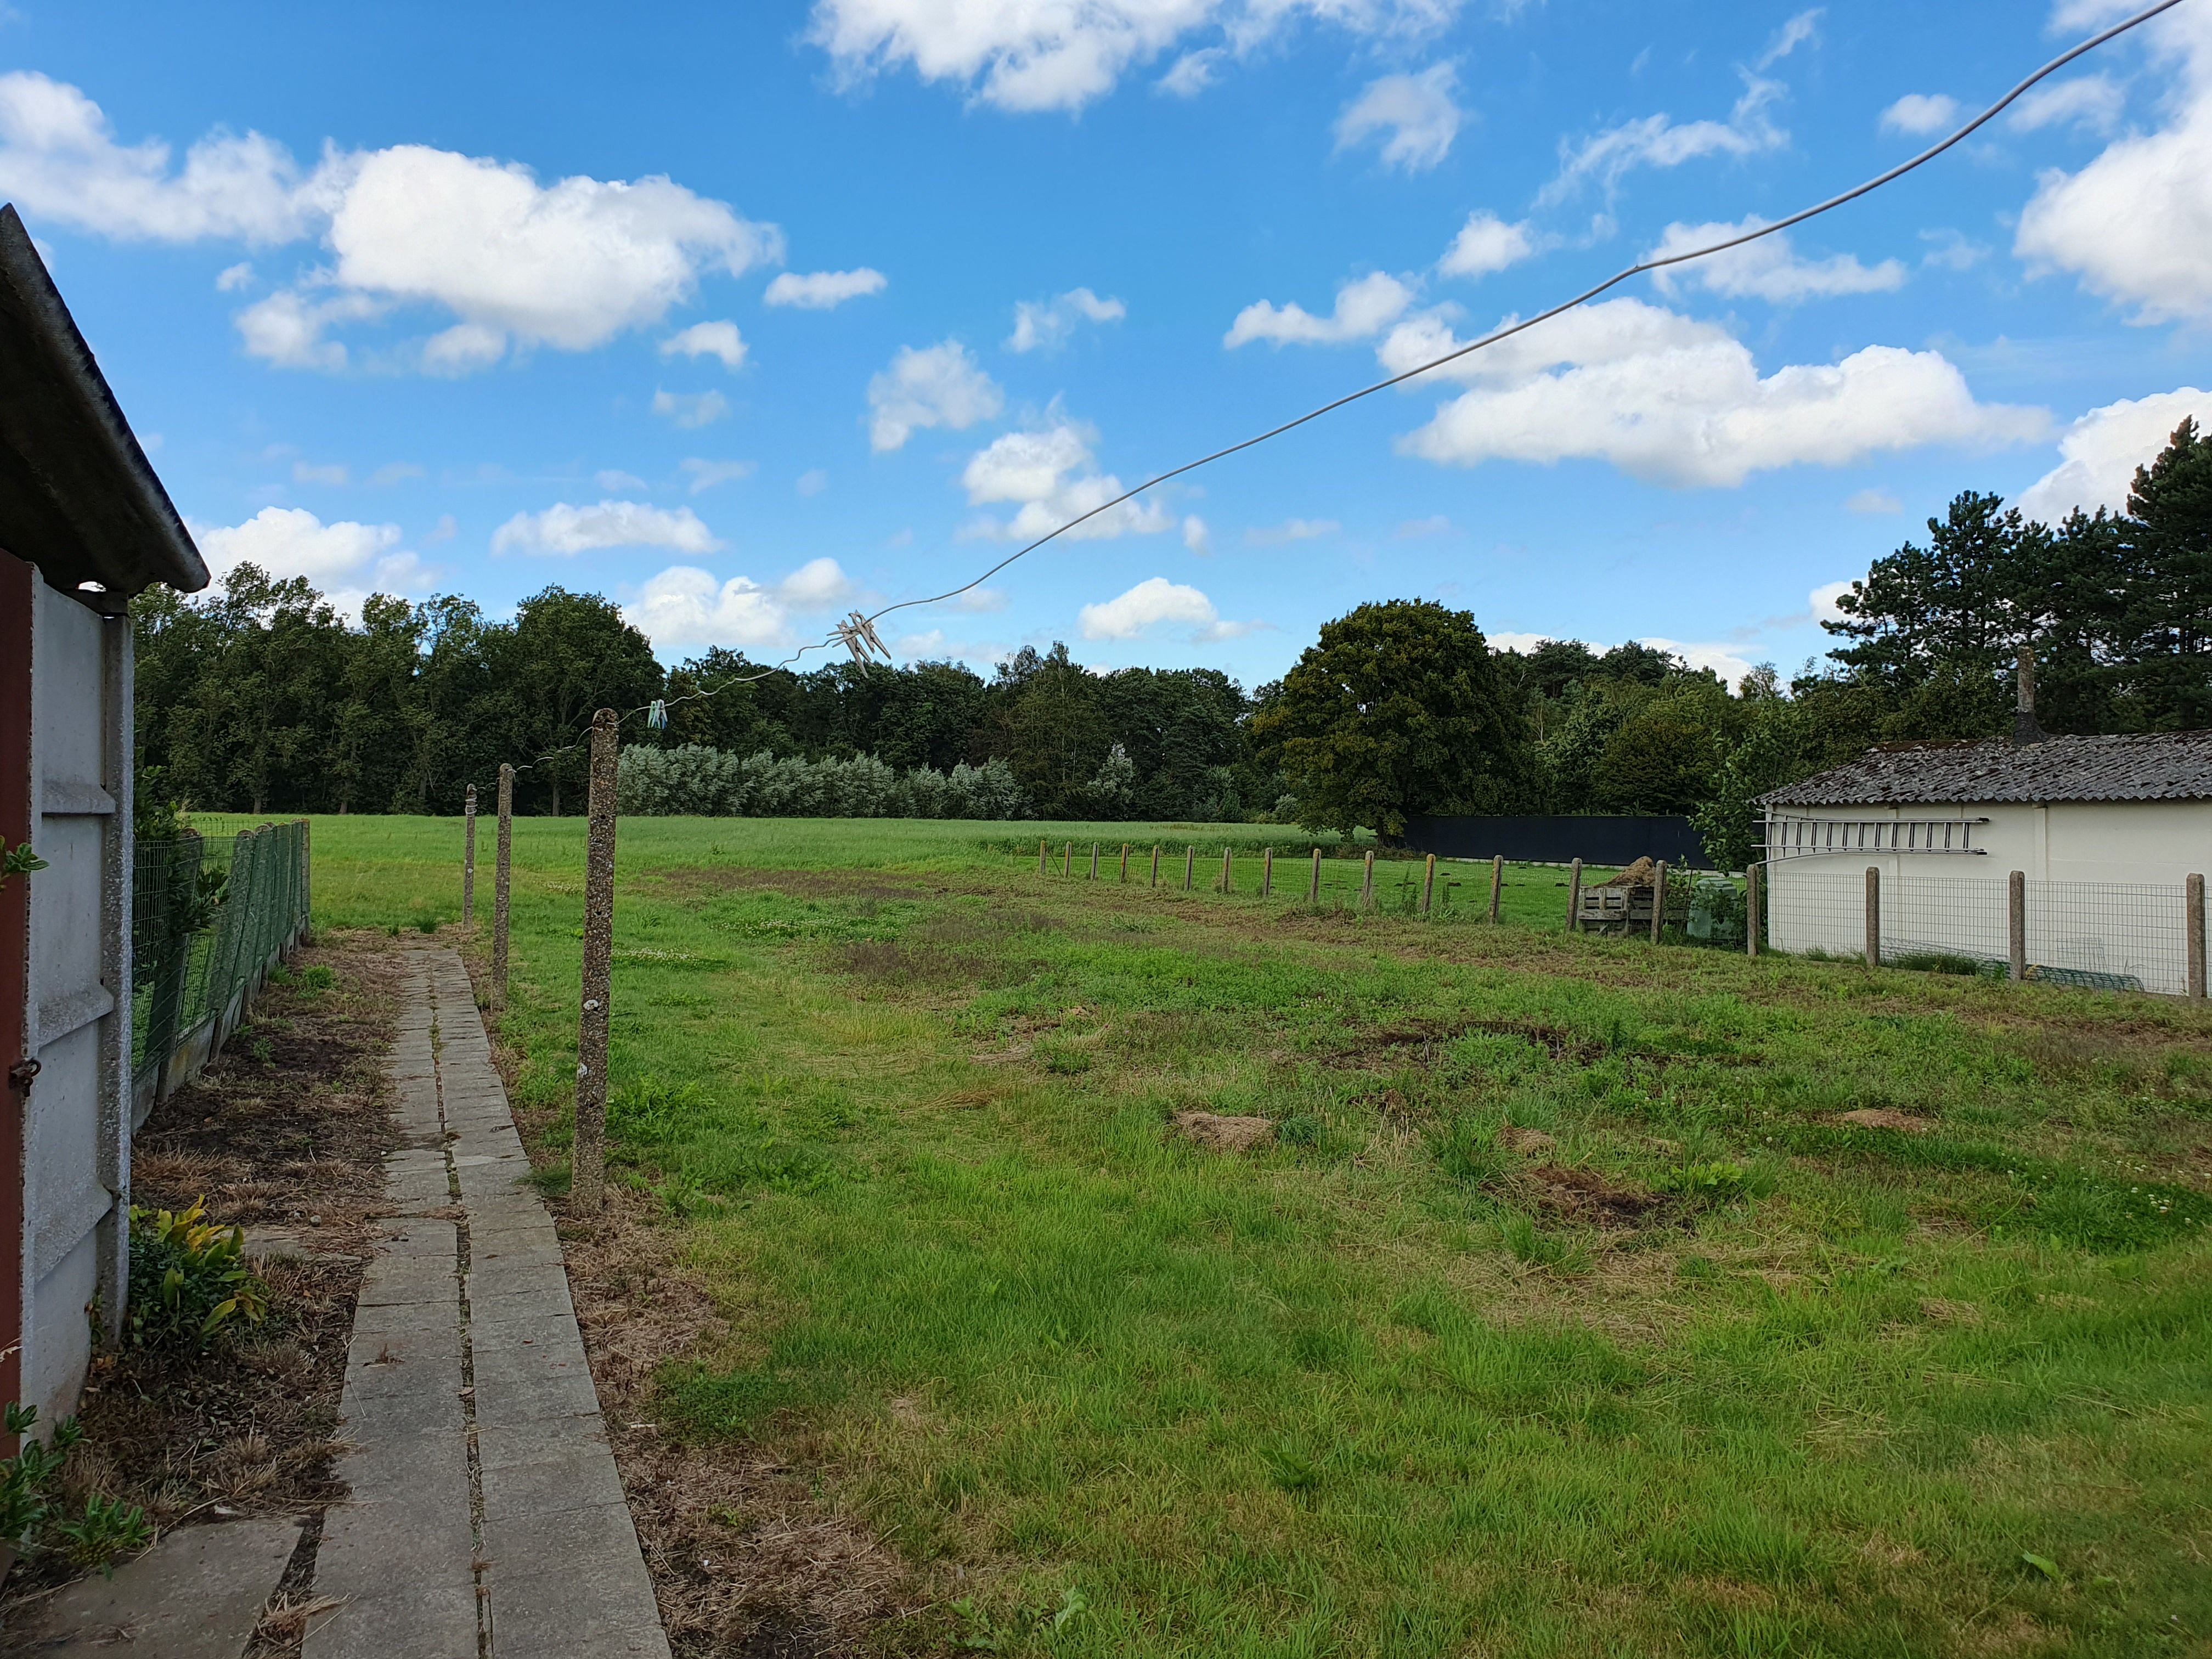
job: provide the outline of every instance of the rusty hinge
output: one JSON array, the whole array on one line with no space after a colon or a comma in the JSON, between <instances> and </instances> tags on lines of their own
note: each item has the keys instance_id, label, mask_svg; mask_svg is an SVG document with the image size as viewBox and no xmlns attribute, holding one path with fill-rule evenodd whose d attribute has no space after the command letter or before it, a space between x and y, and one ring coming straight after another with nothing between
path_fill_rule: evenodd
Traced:
<instances>
[{"instance_id":1,"label":"rusty hinge","mask_svg":"<svg viewBox=\"0 0 2212 1659\"><path fill-rule=\"evenodd\" d=\"M27 1056L17 1060L9 1067L7 1075L9 1086L19 1093L27 1101L35 1079L41 1070L41 1063L37 1058Z\"/></svg>"}]
</instances>

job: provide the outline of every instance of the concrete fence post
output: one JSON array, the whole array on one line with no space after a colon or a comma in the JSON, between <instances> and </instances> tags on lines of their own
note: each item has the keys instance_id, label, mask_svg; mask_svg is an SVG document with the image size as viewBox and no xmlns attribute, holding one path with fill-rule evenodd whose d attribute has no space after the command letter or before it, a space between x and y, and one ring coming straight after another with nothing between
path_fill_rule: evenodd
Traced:
<instances>
[{"instance_id":1,"label":"concrete fence post","mask_svg":"<svg viewBox=\"0 0 2212 1659\"><path fill-rule=\"evenodd\" d=\"M1270 897L1272 893L1272 876L1273 848L1271 844L1263 848L1261 887L1261 896L1264 899Z\"/></svg>"},{"instance_id":2,"label":"concrete fence post","mask_svg":"<svg viewBox=\"0 0 2212 1659\"><path fill-rule=\"evenodd\" d=\"M2024 872L2012 871L2008 878L2008 976L2014 983L2026 981L2027 969L2027 940L2026 877Z\"/></svg>"},{"instance_id":3,"label":"concrete fence post","mask_svg":"<svg viewBox=\"0 0 2212 1659\"><path fill-rule=\"evenodd\" d=\"M1650 940L1655 945L1662 942L1666 903L1667 862L1662 860L1656 862L1653 890L1653 910L1650 930Z\"/></svg>"},{"instance_id":4,"label":"concrete fence post","mask_svg":"<svg viewBox=\"0 0 2212 1659\"><path fill-rule=\"evenodd\" d=\"M503 763L500 770L497 793L491 981L498 1008L504 1010L507 1000L514 767Z\"/></svg>"},{"instance_id":5,"label":"concrete fence post","mask_svg":"<svg viewBox=\"0 0 2212 1659\"><path fill-rule=\"evenodd\" d=\"M1221 890L1224 895L1233 893L1233 847L1225 845L1224 849Z\"/></svg>"},{"instance_id":6,"label":"concrete fence post","mask_svg":"<svg viewBox=\"0 0 2212 1659\"><path fill-rule=\"evenodd\" d=\"M1317 907L1319 903L1322 873L1322 850L1317 845L1312 851L1309 904Z\"/></svg>"},{"instance_id":7,"label":"concrete fence post","mask_svg":"<svg viewBox=\"0 0 2212 1659\"><path fill-rule=\"evenodd\" d=\"M1866 868L1864 884L1864 961L1869 968L1879 967L1881 960L1881 905L1879 866L1869 866Z\"/></svg>"},{"instance_id":8,"label":"concrete fence post","mask_svg":"<svg viewBox=\"0 0 2212 1659\"><path fill-rule=\"evenodd\" d=\"M1435 854L1426 855L1425 875L1419 915L1426 919L1431 914L1433 897L1437 859Z\"/></svg>"},{"instance_id":9,"label":"concrete fence post","mask_svg":"<svg viewBox=\"0 0 2212 1659\"><path fill-rule=\"evenodd\" d=\"M2187 911L2185 932L2187 953L2186 982L2189 999L2201 1002L2207 999L2206 912L2205 878L2202 872L2187 875L2185 886Z\"/></svg>"},{"instance_id":10,"label":"concrete fence post","mask_svg":"<svg viewBox=\"0 0 2212 1659\"><path fill-rule=\"evenodd\" d=\"M1747 955L1754 959L1759 956L1765 866L1762 862L1752 862L1746 870Z\"/></svg>"},{"instance_id":11,"label":"concrete fence post","mask_svg":"<svg viewBox=\"0 0 2212 1659\"><path fill-rule=\"evenodd\" d=\"M590 744L589 797L582 967L570 1202L579 1213L596 1213L603 1205L608 1079L611 937L616 830L617 718L613 709L602 708L594 716Z\"/></svg>"},{"instance_id":12,"label":"concrete fence post","mask_svg":"<svg viewBox=\"0 0 2212 1659\"><path fill-rule=\"evenodd\" d=\"M476 786L470 784L466 788L464 805L465 840L462 890L462 928L465 933L473 933L475 923L475 862L477 798Z\"/></svg>"},{"instance_id":13,"label":"concrete fence post","mask_svg":"<svg viewBox=\"0 0 2212 1659\"><path fill-rule=\"evenodd\" d=\"M1127 884L1128 878L1128 865L1131 848L1130 844L1125 842L1121 849L1119 878L1121 884Z\"/></svg>"},{"instance_id":14,"label":"concrete fence post","mask_svg":"<svg viewBox=\"0 0 2212 1659\"><path fill-rule=\"evenodd\" d=\"M1371 848L1364 853L1363 880L1360 896L1360 907L1364 910L1372 908L1374 893L1375 853Z\"/></svg>"},{"instance_id":15,"label":"concrete fence post","mask_svg":"<svg viewBox=\"0 0 2212 1659\"><path fill-rule=\"evenodd\" d=\"M1091 853L1091 861L1088 879L1093 882L1097 881L1100 854L1100 844L1094 842Z\"/></svg>"},{"instance_id":16,"label":"concrete fence post","mask_svg":"<svg viewBox=\"0 0 2212 1659\"><path fill-rule=\"evenodd\" d=\"M1156 843L1152 854L1150 885L1156 890L1158 885L1162 848Z\"/></svg>"},{"instance_id":17,"label":"concrete fence post","mask_svg":"<svg viewBox=\"0 0 2212 1659\"><path fill-rule=\"evenodd\" d=\"M1577 857L1571 863L1566 927L1569 932L1580 932L1580 901L1582 894L1582 860Z\"/></svg>"},{"instance_id":18,"label":"concrete fence post","mask_svg":"<svg viewBox=\"0 0 2212 1659\"><path fill-rule=\"evenodd\" d=\"M1187 892L1194 890L1194 845L1186 845L1186 871L1183 890Z\"/></svg>"},{"instance_id":19,"label":"concrete fence post","mask_svg":"<svg viewBox=\"0 0 2212 1659\"><path fill-rule=\"evenodd\" d=\"M1488 919L1493 925L1500 920L1504 866L1504 863L1502 854L1493 855Z\"/></svg>"}]
</instances>

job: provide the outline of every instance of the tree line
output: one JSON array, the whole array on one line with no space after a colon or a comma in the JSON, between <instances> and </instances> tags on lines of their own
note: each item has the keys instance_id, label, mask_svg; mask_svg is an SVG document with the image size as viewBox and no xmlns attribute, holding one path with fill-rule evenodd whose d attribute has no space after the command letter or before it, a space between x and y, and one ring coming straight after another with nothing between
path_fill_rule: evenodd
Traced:
<instances>
[{"instance_id":1,"label":"tree line","mask_svg":"<svg viewBox=\"0 0 2212 1659\"><path fill-rule=\"evenodd\" d=\"M1967 490L1840 599L1835 649L1789 680L1764 665L1735 686L1653 647L1546 641L1526 653L1491 648L1472 615L1421 600L1366 605L1327 625L1283 680L1248 690L1215 669L1087 671L1061 646L1023 648L985 677L955 663L838 663L805 672L763 671L740 653L716 648L667 670L610 599L550 586L496 622L465 598L370 599L351 623L308 584L240 565L205 599L152 588L135 603L141 793L210 810L281 812L455 812L467 785L489 786L501 761L531 763L518 781L519 811L560 814L582 809L583 733L593 708L668 702L665 726L626 727L626 743L690 757L656 766L656 800L690 799L720 777L744 800L844 799L1013 802L1038 817L1283 821L1398 835L1407 815L1498 812L1684 813L1696 817L1717 857L1739 863L1751 845L1757 795L1889 742L1990 737L2008 730L2014 652L2034 653L2044 726L2055 732L2157 731L2212 726L2212 443L2187 422L2136 478L2125 510L2038 525L1992 495ZM867 757L924 791L885 796L849 769L803 787L770 762L844 763ZM988 764L1012 789L973 783Z\"/></svg>"}]
</instances>

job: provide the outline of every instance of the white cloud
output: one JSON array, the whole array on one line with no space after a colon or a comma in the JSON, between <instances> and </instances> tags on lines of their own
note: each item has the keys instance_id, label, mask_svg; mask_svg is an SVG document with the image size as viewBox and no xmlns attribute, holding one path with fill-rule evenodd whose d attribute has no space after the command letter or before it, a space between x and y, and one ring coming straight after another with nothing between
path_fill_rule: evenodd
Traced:
<instances>
[{"instance_id":1,"label":"white cloud","mask_svg":"<svg viewBox=\"0 0 2212 1659\"><path fill-rule=\"evenodd\" d=\"M1336 149L1350 149L1379 134L1389 134L1380 151L1382 164L1415 173L1434 167L1445 158L1464 118L1453 97L1457 71L1455 64L1444 61L1416 74L1390 74L1372 81L1340 115L1335 125Z\"/></svg>"},{"instance_id":2,"label":"white cloud","mask_svg":"<svg viewBox=\"0 0 2212 1659\"><path fill-rule=\"evenodd\" d=\"M240 526L225 526L191 523L191 531L218 581L240 563L252 562L272 576L303 576L319 587L359 577L396 549L403 535L398 525L339 521L325 524L306 509L268 507Z\"/></svg>"},{"instance_id":3,"label":"white cloud","mask_svg":"<svg viewBox=\"0 0 2212 1659\"><path fill-rule=\"evenodd\" d=\"M295 483L341 486L349 483L349 468L344 464L315 465L296 460L291 469Z\"/></svg>"},{"instance_id":4,"label":"white cloud","mask_svg":"<svg viewBox=\"0 0 2212 1659\"><path fill-rule=\"evenodd\" d=\"M599 489L611 495L623 493L643 493L648 487L645 480L629 472L618 469L605 469L594 473L594 482Z\"/></svg>"},{"instance_id":5,"label":"white cloud","mask_svg":"<svg viewBox=\"0 0 2212 1659\"><path fill-rule=\"evenodd\" d=\"M2023 514L2048 524L2059 524L2076 507L2093 514L2100 506L2124 511L2136 467L2148 465L2166 444L2173 429L2186 417L2194 416L2201 429L2212 428L2212 393L2186 386L2175 391L2112 404L2091 410L2070 425L2058 442L2062 463L2021 493L2017 503Z\"/></svg>"},{"instance_id":6,"label":"white cloud","mask_svg":"<svg viewBox=\"0 0 2212 1659\"><path fill-rule=\"evenodd\" d=\"M1203 555L1211 550L1210 531L1205 520L1196 514L1185 515L1182 522L1182 534L1186 548L1193 553Z\"/></svg>"},{"instance_id":7,"label":"white cloud","mask_svg":"<svg viewBox=\"0 0 2212 1659\"><path fill-rule=\"evenodd\" d=\"M1732 686L1740 684L1743 678L1757 665L1740 653L1740 646L1680 641L1660 636L1648 636L1637 642L1680 657L1692 670L1710 670Z\"/></svg>"},{"instance_id":8,"label":"white cloud","mask_svg":"<svg viewBox=\"0 0 2212 1659\"><path fill-rule=\"evenodd\" d=\"M726 368L734 371L741 368L746 361L749 349L735 323L725 319L696 323L659 343L659 352L663 358L712 356L720 360Z\"/></svg>"},{"instance_id":9,"label":"white cloud","mask_svg":"<svg viewBox=\"0 0 2212 1659\"><path fill-rule=\"evenodd\" d=\"M846 271L824 271L804 274L782 272L771 281L763 298L767 305L811 309L830 309L851 299L872 295L884 289L888 280L881 271L865 267Z\"/></svg>"},{"instance_id":10,"label":"white cloud","mask_svg":"<svg viewBox=\"0 0 2212 1659\"><path fill-rule=\"evenodd\" d=\"M250 285L254 279L254 269L251 263L243 262L228 266L217 275L215 284L217 291L228 293L236 291Z\"/></svg>"},{"instance_id":11,"label":"white cloud","mask_svg":"<svg viewBox=\"0 0 2212 1659\"><path fill-rule=\"evenodd\" d=\"M1968 270L1989 254L1989 248L1972 241L1953 227L1921 231L1919 239L1928 245L1929 251L1923 255L1923 264L1959 271Z\"/></svg>"},{"instance_id":12,"label":"white cloud","mask_svg":"<svg viewBox=\"0 0 2212 1659\"><path fill-rule=\"evenodd\" d=\"M810 497L821 494L828 486L829 476L825 469L813 468L802 472L795 481L794 488L801 496Z\"/></svg>"},{"instance_id":13,"label":"white cloud","mask_svg":"<svg viewBox=\"0 0 2212 1659\"><path fill-rule=\"evenodd\" d=\"M629 546L658 547L698 556L716 551L723 545L689 507L667 510L637 502L608 500L581 507L562 502L538 514L518 513L494 532L490 545L494 554L512 551L568 556L585 551Z\"/></svg>"},{"instance_id":14,"label":"white cloud","mask_svg":"<svg viewBox=\"0 0 2212 1659\"><path fill-rule=\"evenodd\" d=\"M1867 488L1856 492L1844 503L1846 510L1861 514L1893 514L1902 512L1902 502L1893 493L1874 488Z\"/></svg>"},{"instance_id":15,"label":"white cloud","mask_svg":"<svg viewBox=\"0 0 2212 1659\"><path fill-rule=\"evenodd\" d=\"M1932 136L1955 128L1965 112L1957 100L1948 94L1906 94L1882 110L1878 123L1881 131L1915 137Z\"/></svg>"},{"instance_id":16,"label":"white cloud","mask_svg":"<svg viewBox=\"0 0 2212 1659\"><path fill-rule=\"evenodd\" d=\"M1656 287L1671 296L1681 283L1694 283L1712 292L1731 297L1758 297L1779 304L1851 294L1895 290L1906 281L1906 267L1893 258L1868 268L1853 255L1839 254L1818 261L1796 256L1786 232L1777 232L1749 244L1653 273ZM1648 258L1676 256L1756 229L1763 222L1754 215L1740 222L1670 223Z\"/></svg>"},{"instance_id":17,"label":"white cloud","mask_svg":"<svg viewBox=\"0 0 2212 1659\"><path fill-rule=\"evenodd\" d=\"M1010 539L1032 540L1109 501L1124 492L1117 477L1086 471L1092 460L1091 435L1071 422L1061 421L1048 428L1006 433L972 457L961 478L971 504L1019 503L1011 520L981 519L975 528L983 533ZM1128 533L1152 533L1173 528L1176 520L1158 503L1133 501L1121 503L1067 532L1072 539L1109 538Z\"/></svg>"},{"instance_id":18,"label":"white cloud","mask_svg":"<svg viewBox=\"0 0 2212 1659\"><path fill-rule=\"evenodd\" d=\"M1103 324L1124 319L1127 307L1117 298L1102 299L1087 287L1080 287L1042 302L1021 301L1017 303L1013 331L1006 343L1007 349L1018 353L1055 346L1064 341L1081 321Z\"/></svg>"},{"instance_id":19,"label":"white cloud","mask_svg":"<svg viewBox=\"0 0 2212 1659\"><path fill-rule=\"evenodd\" d=\"M2212 318L2212 17L2203 6L2182 7L2148 25L2165 61L2179 65L2167 124L2156 131L2122 137L2078 172L2047 171L2019 219L2014 251L2031 265L2072 272L2086 289L2133 308L2132 320L2146 324Z\"/></svg>"},{"instance_id":20,"label":"white cloud","mask_svg":"<svg viewBox=\"0 0 2212 1659\"><path fill-rule=\"evenodd\" d=\"M2035 440L2049 427L2043 410L1977 403L1958 368L1938 353L1871 345L1833 364L1789 365L1762 379L1749 349L1724 330L1629 298L1579 309L1438 373L1475 384L1475 388L1439 407L1431 422L1399 440L1401 452L1443 463L1473 465L1493 458L1550 464L1566 458L1600 458L1644 480L1676 486L1735 486L1753 472L1810 462L1838 465L1869 454L1940 442L1984 447ZM1394 370L1440 354L1457 342L1432 313L1400 325L1377 354Z\"/></svg>"},{"instance_id":21,"label":"white cloud","mask_svg":"<svg viewBox=\"0 0 2212 1659\"><path fill-rule=\"evenodd\" d=\"M1817 23L1826 8L1814 8L1796 14L1784 22L1753 66L1756 70L1763 71L1794 52L1797 46L1817 39Z\"/></svg>"},{"instance_id":22,"label":"white cloud","mask_svg":"<svg viewBox=\"0 0 2212 1659\"><path fill-rule=\"evenodd\" d=\"M1461 0L1004 0L990 4L946 3L946 0L816 0L808 40L828 52L842 80L855 83L888 69L909 68L923 80L960 86L975 101L1012 112L1075 111L1110 91L1126 71L1156 60L1196 31L1218 28L1224 44L1187 52L1163 78L1163 89L1188 95L1206 85L1226 50L1247 53L1283 29L1309 18L1334 24L1358 38L1425 35L1451 21Z\"/></svg>"},{"instance_id":23,"label":"white cloud","mask_svg":"<svg viewBox=\"0 0 2212 1659\"><path fill-rule=\"evenodd\" d=\"M31 217L119 240L186 242L216 236L263 246L289 242L305 234L317 211L316 191L284 147L256 134L212 134L189 149L181 171L172 169L172 147L156 138L120 145L104 112L78 88L31 70L0 74L0 192Z\"/></svg>"},{"instance_id":24,"label":"white cloud","mask_svg":"<svg viewBox=\"0 0 2212 1659\"><path fill-rule=\"evenodd\" d=\"M2008 112L2008 124L2018 131L2031 131L2061 124L2076 125L2100 133L2108 133L2116 126L2125 105L2125 91L2106 74L2100 73L2043 84L2027 93Z\"/></svg>"},{"instance_id":25,"label":"white cloud","mask_svg":"<svg viewBox=\"0 0 2212 1659\"><path fill-rule=\"evenodd\" d=\"M167 143L119 143L105 113L77 88L30 71L0 75L0 191L36 218L116 239L183 242L216 238L273 246L319 234L330 264L243 312L237 319L248 351L281 367L338 369L349 362L344 345L325 337L332 325L383 316L399 306L434 306L452 318L452 326L400 356L434 374L479 369L518 345L587 350L624 331L655 324L711 270L738 274L781 256L781 234L659 176L625 183L574 177L541 185L524 167L412 144L362 152L329 147L313 169L303 168L284 147L258 134L214 133L191 147L179 168ZM233 266L225 281L235 288L251 276Z\"/></svg>"},{"instance_id":26,"label":"white cloud","mask_svg":"<svg viewBox=\"0 0 2212 1659\"><path fill-rule=\"evenodd\" d=\"M680 394L657 388L650 407L654 414L669 417L678 428L696 429L727 416L731 405L721 392L712 390L695 394Z\"/></svg>"},{"instance_id":27,"label":"white cloud","mask_svg":"<svg viewBox=\"0 0 2212 1659\"><path fill-rule=\"evenodd\" d=\"M1342 529L1340 523L1333 520L1311 520L1291 518L1277 526L1253 527L1247 530L1245 538L1249 544L1255 546L1275 546L1335 535Z\"/></svg>"},{"instance_id":28,"label":"white cloud","mask_svg":"<svg viewBox=\"0 0 2212 1659\"><path fill-rule=\"evenodd\" d=\"M1640 167L1670 167L1712 155L1741 158L1786 145L1790 135L1770 121L1765 110L1784 90L1778 82L1747 73L1745 89L1725 123L1706 119L1677 125L1666 114L1654 114L1608 129L1576 144L1562 140L1560 172L1538 195L1540 204L1557 203L1573 194L1584 184L1595 179L1610 192L1627 173Z\"/></svg>"},{"instance_id":29,"label":"white cloud","mask_svg":"<svg viewBox=\"0 0 2212 1659\"><path fill-rule=\"evenodd\" d=\"M1163 623L1191 625L1198 640L1212 641L1231 638L1249 631L1253 624L1223 622L1212 601L1201 590L1156 576L1140 582L1109 601L1083 605L1079 615L1079 627L1085 640L1133 639Z\"/></svg>"},{"instance_id":30,"label":"white cloud","mask_svg":"<svg viewBox=\"0 0 2212 1659\"><path fill-rule=\"evenodd\" d=\"M749 460L713 460L690 457L681 463L681 470L690 477L690 492L695 495L724 483L750 477L756 469L756 464Z\"/></svg>"},{"instance_id":31,"label":"white cloud","mask_svg":"<svg viewBox=\"0 0 2212 1659\"><path fill-rule=\"evenodd\" d=\"M1844 615L1838 603L1841 596L1850 592L1856 584L1854 579L1845 579L1815 586L1808 596L1811 615L1816 622L1831 622L1842 620Z\"/></svg>"},{"instance_id":32,"label":"white cloud","mask_svg":"<svg viewBox=\"0 0 2212 1659\"><path fill-rule=\"evenodd\" d=\"M1376 272L1340 288L1332 315L1320 319L1292 302L1279 308L1263 300L1240 311L1224 340L1224 348L1232 349L1258 339L1279 345L1288 343L1340 343L1368 337L1388 326L1405 312L1414 298L1413 289L1386 273Z\"/></svg>"},{"instance_id":33,"label":"white cloud","mask_svg":"<svg viewBox=\"0 0 2212 1659\"><path fill-rule=\"evenodd\" d=\"M711 573L696 567L673 565L643 583L636 600L623 609L624 619L644 632L659 650L678 646L768 647L790 645L792 614L823 611L849 599L854 587L835 559L814 559L769 588L741 575L720 581Z\"/></svg>"},{"instance_id":34,"label":"white cloud","mask_svg":"<svg viewBox=\"0 0 2212 1659\"><path fill-rule=\"evenodd\" d=\"M1156 90L1170 95L1186 98L1194 97L1218 80L1218 67L1227 53L1220 47L1196 49L1184 54L1155 83Z\"/></svg>"},{"instance_id":35,"label":"white cloud","mask_svg":"<svg viewBox=\"0 0 2212 1659\"><path fill-rule=\"evenodd\" d=\"M1003 407L1003 394L960 342L950 339L927 349L901 347L887 368L871 378L866 394L871 410L871 445L878 453L900 449L916 429L945 427L957 431L997 415Z\"/></svg>"},{"instance_id":36,"label":"white cloud","mask_svg":"<svg viewBox=\"0 0 2212 1659\"><path fill-rule=\"evenodd\" d=\"M1438 264L1437 270L1445 276L1479 276L1500 270L1532 256L1536 251L1536 242L1527 221L1509 224L1487 210L1472 213Z\"/></svg>"}]
</instances>

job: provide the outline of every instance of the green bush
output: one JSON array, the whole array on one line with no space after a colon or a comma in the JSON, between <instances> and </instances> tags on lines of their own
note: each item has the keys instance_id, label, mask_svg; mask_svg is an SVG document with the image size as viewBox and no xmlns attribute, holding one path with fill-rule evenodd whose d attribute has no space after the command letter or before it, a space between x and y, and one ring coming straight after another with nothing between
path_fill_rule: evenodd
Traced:
<instances>
[{"instance_id":1,"label":"green bush","mask_svg":"<svg viewBox=\"0 0 2212 1659\"><path fill-rule=\"evenodd\" d=\"M133 1346L199 1352L232 1323L257 1324L266 1316L266 1287L245 1264L242 1231L234 1226L227 1230L205 1219L204 1198L182 1212L131 1210L130 1274L127 1328Z\"/></svg>"}]
</instances>

